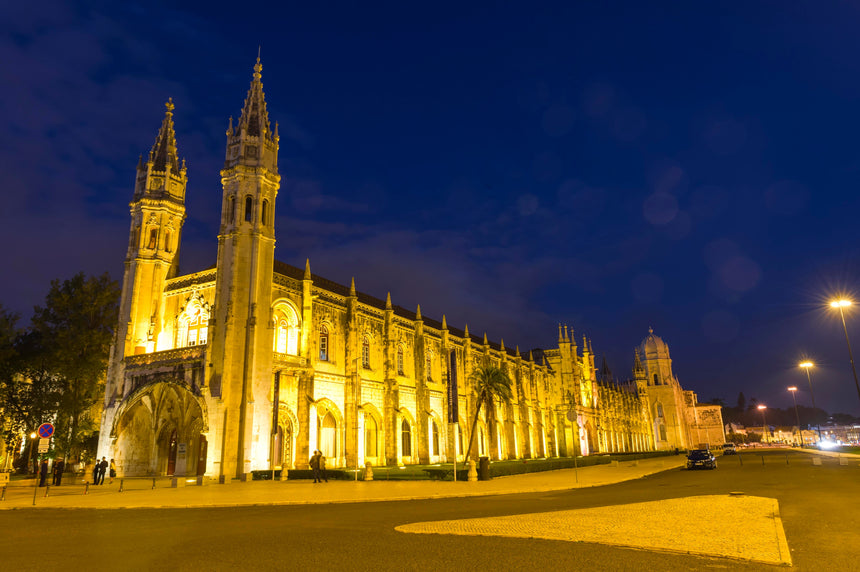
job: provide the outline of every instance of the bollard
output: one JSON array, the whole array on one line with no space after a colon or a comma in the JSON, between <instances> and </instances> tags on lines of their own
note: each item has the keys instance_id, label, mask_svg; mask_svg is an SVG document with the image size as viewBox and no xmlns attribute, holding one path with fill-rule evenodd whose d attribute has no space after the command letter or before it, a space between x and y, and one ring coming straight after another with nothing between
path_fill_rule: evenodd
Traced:
<instances>
[{"instance_id":1,"label":"bollard","mask_svg":"<svg viewBox=\"0 0 860 572\"><path fill-rule=\"evenodd\" d=\"M35 506L36 502L36 498L38 490L38 487L35 487L34 489L33 506Z\"/></svg>"},{"instance_id":2,"label":"bollard","mask_svg":"<svg viewBox=\"0 0 860 572\"><path fill-rule=\"evenodd\" d=\"M155 489L156 487L156 480L157 479L153 478L152 483L152 489Z\"/></svg>"},{"instance_id":3,"label":"bollard","mask_svg":"<svg viewBox=\"0 0 860 572\"><path fill-rule=\"evenodd\" d=\"M0 501L5 501L6 488L8 488L4 485L2 489L2 493L0 493Z\"/></svg>"},{"instance_id":4,"label":"bollard","mask_svg":"<svg viewBox=\"0 0 860 572\"><path fill-rule=\"evenodd\" d=\"M85 484L85 489L83 494L86 495L88 494L89 483L87 481Z\"/></svg>"},{"instance_id":5,"label":"bollard","mask_svg":"<svg viewBox=\"0 0 860 572\"><path fill-rule=\"evenodd\" d=\"M44 498L48 498L49 494L50 485L46 485L46 489L45 493Z\"/></svg>"},{"instance_id":6,"label":"bollard","mask_svg":"<svg viewBox=\"0 0 860 572\"><path fill-rule=\"evenodd\" d=\"M123 492L124 481L122 478L120 481L120 484L118 492Z\"/></svg>"},{"instance_id":7,"label":"bollard","mask_svg":"<svg viewBox=\"0 0 860 572\"><path fill-rule=\"evenodd\" d=\"M478 478L476 468L476 464L474 460L470 459L468 462L468 469L467 478L468 482L477 482Z\"/></svg>"}]
</instances>

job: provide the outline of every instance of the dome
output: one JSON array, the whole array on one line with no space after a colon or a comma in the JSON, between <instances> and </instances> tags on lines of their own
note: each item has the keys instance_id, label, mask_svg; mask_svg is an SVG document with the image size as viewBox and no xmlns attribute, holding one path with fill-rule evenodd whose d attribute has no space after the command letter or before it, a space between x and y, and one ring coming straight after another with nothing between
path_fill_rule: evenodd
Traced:
<instances>
[{"instance_id":1,"label":"dome","mask_svg":"<svg viewBox=\"0 0 860 572\"><path fill-rule=\"evenodd\" d=\"M649 334L642 342L640 346L640 350L646 359L660 358L669 359L669 352L667 344L658 336L653 334L653 329L649 328Z\"/></svg>"}]
</instances>

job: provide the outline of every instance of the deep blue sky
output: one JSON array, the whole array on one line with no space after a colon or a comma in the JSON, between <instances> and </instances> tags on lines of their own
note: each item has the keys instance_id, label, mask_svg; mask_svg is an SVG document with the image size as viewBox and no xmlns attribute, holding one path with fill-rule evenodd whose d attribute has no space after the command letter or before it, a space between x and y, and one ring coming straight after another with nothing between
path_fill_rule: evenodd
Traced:
<instances>
[{"instance_id":1,"label":"deep blue sky","mask_svg":"<svg viewBox=\"0 0 860 572\"><path fill-rule=\"evenodd\" d=\"M807 354L820 364L814 378L817 403L832 411L860 412L840 324L823 304L836 291L860 293L857 226L860 178L860 42L857 3L756 2L728 3L565 2L537 9L518 3L391 4L279 3L267 10L240 4L82 3L48 1L10 4L0 25L0 168L4 204L0 218L0 303L28 317L52 280L83 271L121 276L136 158L149 150L163 115L163 102L174 97L179 154L189 162L188 215L183 236L181 270L192 272L214 263L227 117L239 114L260 44L270 118L280 122L282 185L277 204L277 258L300 267L308 256L314 272L373 294L441 319L523 349L554 344L560 321L587 335L619 378L630 376L633 350L651 327L668 342L680 382L704 400L720 396L733 404L739 391L773 406L791 405L786 385L799 384L801 402L808 403L805 378L795 364ZM849 316L849 329L860 351L860 313Z\"/></svg>"}]
</instances>

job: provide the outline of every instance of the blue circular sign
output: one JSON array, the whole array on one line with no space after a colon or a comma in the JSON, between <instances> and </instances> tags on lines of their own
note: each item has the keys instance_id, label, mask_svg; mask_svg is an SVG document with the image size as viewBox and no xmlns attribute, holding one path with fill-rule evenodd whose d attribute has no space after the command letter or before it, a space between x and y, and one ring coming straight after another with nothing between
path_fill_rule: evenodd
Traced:
<instances>
[{"instance_id":1,"label":"blue circular sign","mask_svg":"<svg viewBox=\"0 0 860 572\"><path fill-rule=\"evenodd\" d=\"M54 431L54 426L49 423L44 423L39 426L38 431L39 436L43 438L47 438L51 437Z\"/></svg>"}]
</instances>

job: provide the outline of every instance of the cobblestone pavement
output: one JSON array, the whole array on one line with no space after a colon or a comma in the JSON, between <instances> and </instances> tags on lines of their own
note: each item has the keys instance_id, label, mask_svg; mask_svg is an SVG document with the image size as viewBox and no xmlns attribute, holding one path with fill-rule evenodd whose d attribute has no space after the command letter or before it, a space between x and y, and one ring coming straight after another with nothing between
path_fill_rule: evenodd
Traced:
<instances>
[{"instance_id":1,"label":"cobblestone pavement","mask_svg":"<svg viewBox=\"0 0 860 572\"><path fill-rule=\"evenodd\" d=\"M725 557L771 564L791 565L791 559L776 499L751 496L710 495L595 508L536 513L499 517L414 523L397 527L400 532L409 533L518 537L596 543L652 550Z\"/></svg>"}]
</instances>

